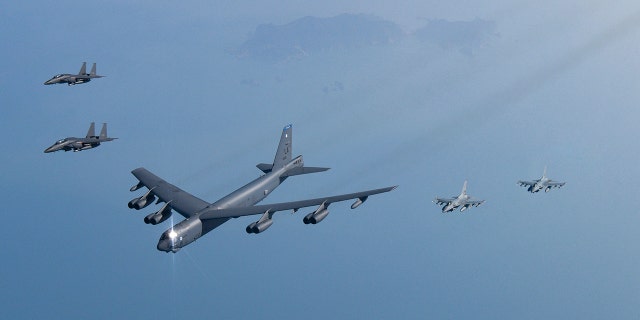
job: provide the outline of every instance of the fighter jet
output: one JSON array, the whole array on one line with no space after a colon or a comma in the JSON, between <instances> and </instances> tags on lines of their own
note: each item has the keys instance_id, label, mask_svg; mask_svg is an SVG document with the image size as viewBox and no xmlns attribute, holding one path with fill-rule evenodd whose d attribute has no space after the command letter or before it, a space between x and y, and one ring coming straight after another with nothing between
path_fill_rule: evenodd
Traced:
<instances>
[{"instance_id":1,"label":"fighter jet","mask_svg":"<svg viewBox=\"0 0 640 320\"><path fill-rule=\"evenodd\" d=\"M101 131L99 136L95 136L95 124L96 123L92 122L85 138L68 137L57 141L51 146L44 150L45 153L55 152L61 150L68 151L72 151L76 152L97 147L103 142L111 141L118 138L107 137L107 124L103 123Z\"/></svg>"},{"instance_id":2,"label":"fighter jet","mask_svg":"<svg viewBox=\"0 0 640 320\"><path fill-rule=\"evenodd\" d=\"M461 212L463 212L470 207L476 207L484 203L486 200L474 200L466 193L467 185L467 181L464 181L463 187L461 193L457 197L447 198L438 198L437 196L434 202L439 205L444 205L441 212L450 212L459 207Z\"/></svg>"},{"instance_id":3,"label":"fighter jet","mask_svg":"<svg viewBox=\"0 0 640 320\"><path fill-rule=\"evenodd\" d=\"M273 163L271 164L261 163L256 166L265 174L213 203L209 203L165 181L144 168L137 168L131 172L140 181L129 190L135 191L143 187L149 189L145 194L130 201L127 207L138 210L146 207L158 199L155 204L164 203L159 210L144 217L144 223L155 225L167 220L174 210L184 217L184 220L172 226L162 234L156 248L161 251L174 253L231 219L252 215L261 215L258 220L249 224L244 231L250 234L256 234L266 231L273 223L273 216L277 211L293 210L294 213L303 207L318 206L315 210L305 216L303 220L304 224L317 224L329 215L328 207L333 203L355 199L350 208L355 209L367 200L370 196L395 190L396 186L326 197L289 202L260 205L255 205L264 199L289 177L294 176L325 171L330 168L312 167L305 167L302 155L292 158L292 125L287 125L283 130Z\"/></svg>"},{"instance_id":4,"label":"fighter jet","mask_svg":"<svg viewBox=\"0 0 640 320\"><path fill-rule=\"evenodd\" d=\"M91 79L105 77L96 74L96 63L93 63L90 73L86 74L86 62L83 62L82 66L78 74L59 74L44 82L45 85L57 84L66 83L70 86L72 85L85 83L91 81Z\"/></svg>"},{"instance_id":5,"label":"fighter jet","mask_svg":"<svg viewBox=\"0 0 640 320\"><path fill-rule=\"evenodd\" d=\"M543 189L548 192L553 188L559 188L565 185L565 182L556 182L546 177L547 166L544 167L543 175L541 178L533 181L520 181L516 182L521 186L529 188L526 190L532 193L536 193Z\"/></svg>"}]
</instances>

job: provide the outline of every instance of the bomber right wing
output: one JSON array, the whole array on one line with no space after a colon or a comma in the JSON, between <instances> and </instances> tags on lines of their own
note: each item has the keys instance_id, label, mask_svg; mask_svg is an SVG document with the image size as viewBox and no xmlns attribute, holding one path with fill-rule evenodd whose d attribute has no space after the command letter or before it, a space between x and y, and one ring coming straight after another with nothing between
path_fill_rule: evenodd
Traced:
<instances>
[{"instance_id":1,"label":"bomber right wing","mask_svg":"<svg viewBox=\"0 0 640 320\"><path fill-rule=\"evenodd\" d=\"M394 190L397 186L390 187L353 193L327 197L304 200L289 202L269 204L235 208L221 209L216 209L204 210L198 217L202 220L224 218L233 218L252 215L268 213L272 214L278 211L291 210L296 210L307 207L322 205L326 207L332 203L355 199L359 199L354 203L353 208L359 205L366 200L368 196L388 192Z\"/></svg>"},{"instance_id":2,"label":"bomber right wing","mask_svg":"<svg viewBox=\"0 0 640 320\"><path fill-rule=\"evenodd\" d=\"M132 192L143 186L147 187L150 191L147 195L152 194L158 197L160 202L165 202L174 210L186 218L191 217L199 211L207 207L209 203L193 195L186 192L162 179L144 168L138 168L130 172L141 182L132 188Z\"/></svg>"}]
</instances>

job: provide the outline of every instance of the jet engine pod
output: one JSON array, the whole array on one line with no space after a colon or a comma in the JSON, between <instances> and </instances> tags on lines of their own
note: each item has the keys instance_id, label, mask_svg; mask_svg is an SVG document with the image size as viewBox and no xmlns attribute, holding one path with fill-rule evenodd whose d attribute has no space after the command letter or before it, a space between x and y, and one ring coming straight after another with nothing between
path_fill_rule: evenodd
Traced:
<instances>
[{"instance_id":1,"label":"jet engine pod","mask_svg":"<svg viewBox=\"0 0 640 320\"><path fill-rule=\"evenodd\" d=\"M145 224L149 224L156 225L165 221L171 216L171 212L165 213L163 213L160 211L149 214L144 219Z\"/></svg>"},{"instance_id":2,"label":"jet engine pod","mask_svg":"<svg viewBox=\"0 0 640 320\"><path fill-rule=\"evenodd\" d=\"M171 215L171 213L167 214L156 213L150 220L150 222L152 225L156 225L163 222L168 219Z\"/></svg>"},{"instance_id":3,"label":"jet engine pod","mask_svg":"<svg viewBox=\"0 0 640 320\"><path fill-rule=\"evenodd\" d=\"M314 213L309 221L313 224L316 224L322 221L329 213L330 212L326 209L324 209L319 212L315 213Z\"/></svg>"},{"instance_id":4,"label":"jet engine pod","mask_svg":"<svg viewBox=\"0 0 640 320\"><path fill-rule=\"evenodd\" d=\"M249 234L254 233L253 230L253 229L257 224L257 222L254 222L250 224L246 227L246 232Z\"/></svg>"},{"instance_id":5,"label":"jet engine pod","mask_svg":"<svg viewBox=\"0 0 640 320\"><path fill-rule=\"evenodd\" d=\"M146 207L152 203L156 198L153 194L149 194L147 197L143 196L139 198L133 199L129 202L129 207L134 209L139 210Z\"/></svg>"},{"instance_id":6,"label":"jet engine pod","mask_svg":"<svg viewBox=\"0 0 640 320\"><path fill-rule=\"evenodd\" d=\"M151 204L156 198L154 194L152 194L152 190L156 187L152 188L146 193L142 196L133 199L128 203L128 207L134 209L139 210Z\"/></svg>"},{"instance_id":7,"label":"jet engine pod","mask_svg":"<svg viewBox=\"0 0 640 320\"><path fill-rule=\"evenodd\" d=\"M260 233L264 231L270 227L273 223L273 221L272 219L268 219L261 222L256 222L256 223L252 228L252 232L256 234Z\"/></svg>"},{"instance_id":8,"label":"jet engine pod","mask_svg":"<svg viewBox=\"0 0 640 320\"><path fill-rule=\"evenodd\" d=\"M305 224L309 224L311 223L311 219L315 213L316 212L312 212L308 214L303 218L303 223Z\"/></svg>"}]
</instances>

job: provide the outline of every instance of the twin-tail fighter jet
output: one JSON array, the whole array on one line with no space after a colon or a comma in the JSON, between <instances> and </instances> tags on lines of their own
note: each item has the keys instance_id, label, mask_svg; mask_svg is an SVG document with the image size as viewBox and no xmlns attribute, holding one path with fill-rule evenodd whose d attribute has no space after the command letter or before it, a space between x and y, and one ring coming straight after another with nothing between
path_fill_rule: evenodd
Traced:
<instances>
[{"instance_id":1,"label":"twin-tail fighter jet","mask_svg":"<svg viewBox=\"0 0 640 320\"><path fill-rule=\"evenodd\" d=\"M466 192L467 186L467 181L465 181L461 193L457 197L447 198L438 198L437 196L434 202L439 205L444 205L441 212L450 212L454 210L459 207L461 212L463 212L470 207L476 207L484 203L486 200L475 200L470 197Z\"/></svg>"},{"instance_id":2,"label":"twin-tail fighter jet","mask_svg":"<svg viewBox=\"0 0 640 320\"><path fill-rule=\"evenodd\" d=\"M90 73L86 73L86 62L83 62L82 66L78 74L59 74L44 82L45 85L58 84L66 83L70 86L72 85L85 83L91 81L91 79L105 77L96 74L96 63L93 63Z\"/></svg>"},{"instance_id":3,"label":"twin-tail fighter jet","mask_svg":"<svg viewBox=\"0 0 640 320\"><path fill-rule=\"evenodd\" d=\"M96 123L92 122L85 138L68 137L57 141L51 146L44 150L45 153L49 153L61 150L68 151L73 151L75 152L90 149L99 146L102 142L106 142L111 141L118 138L108 137L107 134L107 124L103 123L101 131L99 136L96 136L95 131L95 124Z\"/></svg>"},{"instance_id":4,"label":"twin-tail fighter jet","mask_svg":"<svg viewBox=\"0 0 640 320\"><path fill-rule=\"evenodd\" d=\"M169 219L173 210L184 216L184 220L172 226L162 234L157 245L157 250L174 253L231 219L251 215L261 215L259 219L246 227L246 233L255 234L263 232L273 224L273 214L279 211L291 210L295 212L304 207L318 206L314 211L306 215L302 221L306 224L317 224L329 215L328 207L333 203L354 199L351 209L357 208L370 196L395 190L396 186L326 197L289 202L260 205L255 205L264 199L289 177L299 175L325 171L330 168L304 167L303 156L298 156L292 159L292 126L288 125L283 130L273 163L269 164L261 163L256 166L265 174L211 204L188 193L160 178L144 168L137 168L131 172L140 181L129 190L135 191L143 187L149 189L144 195L132 199L128 204L129 208L139 210L146 207L158 199L155 204L164 203L159 210L144 217L144 223L155 225Z\"/></svg>"},{"instance_id":5,"label":"twin-tail fighter jet","mask_svg":"<svg viewBox=\"0 0 640 320\"><path fill-rule=\"evenodd\" d=\"M560 188L565 185L565 182L557 182L550 179L546 177L547 168L545 165L542 177L539 179L531 181L520 181L516 182L521 186L529 188L526 190L532 193L536 193L543 189L548 192L553 188Z\"/></svg>"}]
</instances>

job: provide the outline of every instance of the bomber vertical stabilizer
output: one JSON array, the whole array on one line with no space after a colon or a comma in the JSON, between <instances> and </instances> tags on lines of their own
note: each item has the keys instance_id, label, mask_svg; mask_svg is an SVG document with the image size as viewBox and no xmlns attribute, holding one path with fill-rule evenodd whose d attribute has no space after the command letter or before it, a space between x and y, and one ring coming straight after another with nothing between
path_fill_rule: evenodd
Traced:
<instances>
[{"instance_id":1,"label":"bomber vertical stabilizer","mask_svg":"<svg viewBox=\"0 0 640 320\"><path fill-rule=\"evenodd\" d=\"M290 124L283 128L283 130L278 147L273 163L272 170L276 170L283 167L292 160L292 125Z\"/></svg>"}]
</instances>

